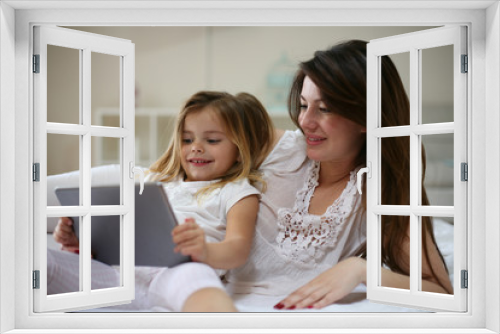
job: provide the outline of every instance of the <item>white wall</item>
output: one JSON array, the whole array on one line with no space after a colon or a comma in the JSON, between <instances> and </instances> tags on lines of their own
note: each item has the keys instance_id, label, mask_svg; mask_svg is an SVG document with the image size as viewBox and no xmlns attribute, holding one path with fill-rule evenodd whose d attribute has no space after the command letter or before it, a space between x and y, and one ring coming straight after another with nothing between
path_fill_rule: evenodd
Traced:
<instances>
[{"instance_id":1,"label":"white wall","mask_svg":"<svg viewBox=\"0 0 500 334\"><path fill-rule=\"evenodd\" d=\"M0 333L14 328L14 308L10 301L14 300L14 289L12 288L15 284L14 273L14 259L8 249L13 249L15 220L15 207L14 203L15 193L15 149L13 144L15 123L14 110L15 83L10 78L14 78L15 62L14 54L15 44L14 36L15 24L14 9L0 2L0 42L1 46L0 51L0 166L0 222L0 244L2 248L0 260L0 289L2 293L0 297Z\"/></svg>"},{"instance_id":2,"label":"white wall","mask_svg":"<svg viewBox=\"0 0 500 334\"><path fill-rule=\"evenodd\" d=\"M497 333L500 333L500 307L496 301L500 300L500 285L498 281L500 274L500 246L497 239L500 234L500 209L499 205L500 199L500 174L498 168L500 164L500 135L499 131L500 125L500 98L498 91L500 76L500 66L499 62L500 50L500 26L499 22L500 12L500 5L496 3L487 9L486 28L489 33L486 43L486 69L481 69L493 74L486 77L486 92L485 99L486 107L485 126L486 134L485 153L482 161L481 152L477 152L473 158L477 169L485 167L486 182L481 182L474 190L485 190L486 198L484 205L486 219L495 223L486 225L486 247L488 251L486 260L485 273L486 290L485 299L494 306L486 309L486 327Z\"/></svg>"},{"instance_id":3,"label":"white wall","mask_svg":"<svg viewBox=\"0 0 500 334\"><path fill-rule=\"evenodd\" d=\"M311 58L315 50L322 50L341 41L352 39L368 40L420 30L421 27L237 27L70 27L79 30L131 40L136 46L136 107L141 108L163 108L176 112L187 98L197 91L203 89L222 90L234 93L245 91L256 95L275 116L275 121L280 129L293 127L286 115L286 98L288 87L283 80L292 77L299 62ZM116 92L118 85L118 73L116 63L104 60L96 64L93 73L92 107L94 112L100 108L118 106L119 96ZM74 159L68 159L68 155L75 154L75 144L53 139L48 149L56 153L49 157L48 173L52 174L77 169L79 163ZM49 98L50 111L64 118L60 113L68 113L67 100L72 99L74 105L78 98L77 89L78 77L69 79L71 72L64 70L56 90L55 101ZM449 92L443 92L440 85L430 89L426 101L447 113L452 109L442 99L449 100ZM79 60L66 56L49 58L49 63L64 69L73 67L69 63ZM402 80L407 82L408 61L396 56L395 61L401 68ZM431 65L431 73L438 73L445 70L443 66ZM141 130L141 126L137 126L137 132L149 130Z\"/></svg>"}]
</instances>

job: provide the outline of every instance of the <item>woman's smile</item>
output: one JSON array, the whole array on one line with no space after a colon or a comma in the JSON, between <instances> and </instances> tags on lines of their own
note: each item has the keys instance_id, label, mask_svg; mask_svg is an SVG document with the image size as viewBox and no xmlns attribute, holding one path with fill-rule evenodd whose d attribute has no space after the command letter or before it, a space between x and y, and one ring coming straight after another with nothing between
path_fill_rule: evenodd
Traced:
<instances>
[{"instance_id":1,"label":"woman's smile","mask_svg":"<svg viewBox=\"0 0 500 334\"><path fill-rule=\"evenodd\" d=\"M319 145L323 143L327 138L316 135L306 133L305 136L307 144L313 146Z\"/></svg>"}]
</instances>

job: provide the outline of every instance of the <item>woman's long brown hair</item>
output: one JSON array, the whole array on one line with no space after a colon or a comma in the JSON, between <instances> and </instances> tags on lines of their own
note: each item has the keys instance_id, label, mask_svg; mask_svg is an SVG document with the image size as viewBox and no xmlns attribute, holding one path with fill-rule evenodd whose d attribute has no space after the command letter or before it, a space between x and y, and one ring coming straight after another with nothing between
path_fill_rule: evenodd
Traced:
<instances>
[{"instance_id":1,"label":"woman's long brown hair","mask_svg":"<svg viewBox=\"0 0 500 334\"><path fill-rule=\"evenodd\" d=\"M337 45L325 51L318 51L311 60L301 63L294 80L288 102L290 115L295 124L300 128L298 121L300 110L300 98L304 77L309 77L321 91L323 101L329 110L366 128L366 41L352 40ZM410 158L408 137L383 138L381 153L382 157L381 204L392 205L409 205L410 192L409 183ZM410 109L408 98L396 67L389 57L385 56L382 59L382 126L409 125ZM409 275L409 259L402 259L404 241L408 238L409 216L382 216L382 262L394 272ZM430 266L431 274L421 279L434 278L443 289L448 290L436 274L429 257L426 234L430 236L439 253L444 265L445 264L435 240L430 217L422 217L422 248L424 256ZM365 144L359 153L355 162L359 166L366 166L366 138ZM422 205L429 205L425 189L422 185ZM423 167L422 184L425 173L425 154L422 146L422 163ZM363 191L364 210L366 210L366 191ZM360 254L366 257L366 244Z\"/></svg>"}]
</instances>

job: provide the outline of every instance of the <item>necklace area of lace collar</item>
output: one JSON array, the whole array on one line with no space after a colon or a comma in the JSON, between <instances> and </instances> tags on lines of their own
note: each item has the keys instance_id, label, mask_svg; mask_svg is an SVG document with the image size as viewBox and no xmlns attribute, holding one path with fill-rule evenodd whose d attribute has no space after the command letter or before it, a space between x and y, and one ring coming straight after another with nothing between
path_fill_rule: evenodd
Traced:
<instances>
[{"instance_id":1,"label":"necklace area of lace collar","mask_svg":"<svg viewBox=\"0 0 500 334\"><path fill-rule=\"evenodd\" d=\"M308 213L309 205L311 199L318 184L320 166L320 162L311 162L309 173L308 180L303 189L297 193L296 200L293 209L280 209L278 213L278 224L279 232L276 238L280 254L288 259L305 264L314 264L321 260L324 256L326 251L335 247L337 243L338 236L344 225L347 217L353 209L356 196L356 171L358 168L351 172L349 181L339 197L328 207L324 214L320 215L313 215Z\"/></svg>"},{"instance_id":2,"label":"necklace area of lace collar","mask_svg":"<svg viewBox=\"0 0 500 334\"><path fill-rule=\"evenodd\" d=\"M309 213L309 209L311 198L313 197L315 190L319 183L320 162L312 161L309 170L308 180L305 186L297 193L296 204L298 210L305 214L308 214L312 216L328 216L336 213L338 208L347 203L352 204L353 198L356 194L356 174L359 168L357 168L349 173L349 180L339 196L327 209L323 215L314 215Z\"/></svg>"}]
</instances>

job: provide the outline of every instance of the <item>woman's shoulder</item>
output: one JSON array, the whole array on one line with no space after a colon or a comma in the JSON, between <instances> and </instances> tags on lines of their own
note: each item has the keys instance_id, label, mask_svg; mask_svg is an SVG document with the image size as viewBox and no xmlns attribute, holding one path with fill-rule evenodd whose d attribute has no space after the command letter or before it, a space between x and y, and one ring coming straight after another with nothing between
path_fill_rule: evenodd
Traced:
<instances>
[{"instance_id":1,"label":"woman's shoulder","mask_svg":"<svg viewBox=\"0 0 500 334\"><path fill-rule=\"evenodd\" d=\"M305 148L305 142L303 133L298 129L294 130L281 130L281 135L275 146L275 150L277 148L279 149L284 147L288 147L291 145L299 144ZM279 136L280 132L278 132Z\"/></svg>"},{"instance_id":2,"label":"woman's shoulder","mask_svg":"<svg viewBox=\"0 0 500 334\"><path fill-rule=\"evenodd\" d=\"M302 165L307 160L306 149L306 145L303 134L300 130L288 130L284 131L272 150L262 164L260 169L264 170L269 168L296 169L297 164Z\"/></svg>"}]
</instances>

